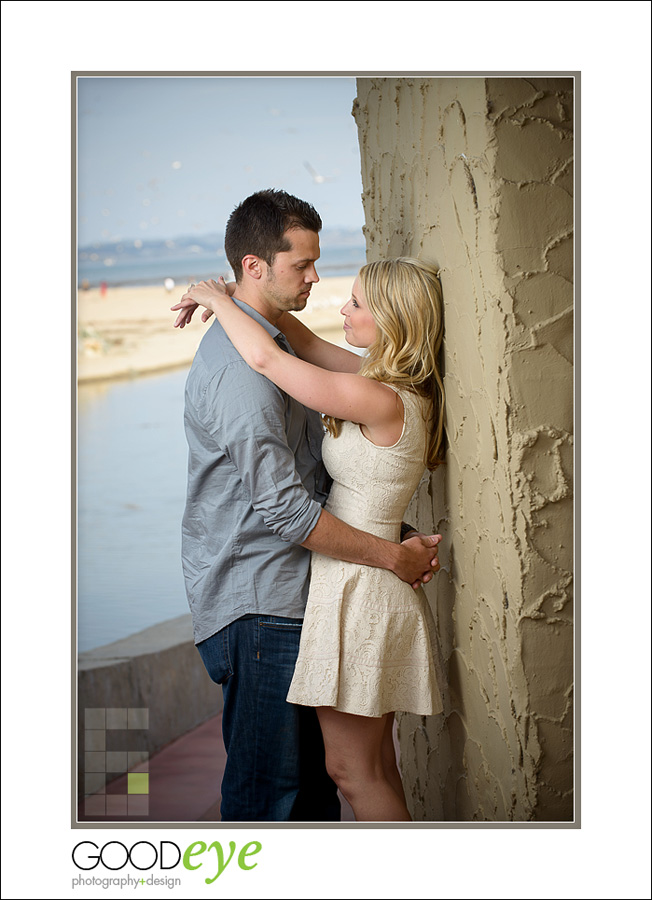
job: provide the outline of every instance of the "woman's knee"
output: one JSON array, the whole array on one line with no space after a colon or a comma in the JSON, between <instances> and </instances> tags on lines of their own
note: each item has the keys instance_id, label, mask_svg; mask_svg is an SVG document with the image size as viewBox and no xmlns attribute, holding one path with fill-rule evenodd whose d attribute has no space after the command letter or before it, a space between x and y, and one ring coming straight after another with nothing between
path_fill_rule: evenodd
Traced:
<instances>
[{"instance_id":1,"label":"woman's knee","mask_svg":"<svg viewBox=\"0 0 652 900\"><path fill-rule=\"evenodd\" d=\"M325 762L327 772L330 777L337 785L341 790L341 782L346 780L348 768L345 762L337 752L330 751L326 747Z\"/></svg>"},{"instance_id":2,"label":"woman's knee","mask_svg":"<svg viewBox=\"0 0 652 900\"><path fill-rule=\"evenodd\" d=\"M330 776L346 796L344 786L356 783L374 781L383 776L382 745L383 723L378 719L372 719L350 715L326 708L319 708L318 713L323 734L326 756L326 767Z\"/></svg>"},{"instance_id":3,"label":"woman's knee","mask_svg":"<svg viewBox=\"0 0 652 900\"><path fill-rule=\"evenodd\" d=\"M355 756L326 749L326 766L328 773L343 794L348 798L349 794L355 790L356 786L364 784L369 784L384 778L382 759L356 758Z\"/></svg>"}]
</instances>

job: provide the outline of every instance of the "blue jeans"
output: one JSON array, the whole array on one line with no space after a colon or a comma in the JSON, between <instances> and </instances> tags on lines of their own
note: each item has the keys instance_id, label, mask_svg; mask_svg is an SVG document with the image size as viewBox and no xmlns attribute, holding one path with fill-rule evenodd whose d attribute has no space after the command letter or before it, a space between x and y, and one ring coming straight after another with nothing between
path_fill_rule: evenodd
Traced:
<instances>
[{"instance_id":1,"label":"blue jeans","mask_svg":"<svg viewBox=\"0 0 652 900\"><path fill-rule=\"evenodd\" d=\"M228 757L222 784L221 816L223 821L340 821L340 807L336 786L326 772L322 735L314 708L291 704L285 701L297 658L302 620L272 616L247 615L237 620L197 646L208 673L213 681L222 684L224 698L223 735Z\"/></svg>"}]
</instances>

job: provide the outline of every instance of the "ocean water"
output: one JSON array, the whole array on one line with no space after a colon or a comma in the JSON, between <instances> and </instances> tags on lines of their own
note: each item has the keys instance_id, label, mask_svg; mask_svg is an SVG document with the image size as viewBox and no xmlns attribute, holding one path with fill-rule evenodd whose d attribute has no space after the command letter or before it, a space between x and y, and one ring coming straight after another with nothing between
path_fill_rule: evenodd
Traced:
<instances>
[{"instance_id":1,"label":"ocean water","mask_svg":"<svg viewBox=\"0 0 652 900\"><path fill-rule=\"evenodd\" d=\"M222 247L204 239L201 243L178 242L158 242L136 247L133 242L120 244L80 248L78 255L78 281L80 285L86 283L91 287L97 287L103 282L110 286L161 284L168 277L178 283L201 280L226 275L231 271ZM321 242L321 256L317 265L318 273L323 276L342 276L355 275L366 260L364 243L359 235L351 236L350 241L345 243L326 234Z\"/></svg>"},{"instance_id":2,"label":"ocean water","mask_svg":"<svg viewBox=\"0 0 652 900\"><path fill-rule=\"evenodd\" d=\"M78 394L78 644L80 652L120 639L147 627L188 612L181 567L180 546L181 522L185 501L187 452L183 423L183 395L187 371L182 369L161 375L143 376L130 380L81 385Z\"/></svg>"}]
</instances>

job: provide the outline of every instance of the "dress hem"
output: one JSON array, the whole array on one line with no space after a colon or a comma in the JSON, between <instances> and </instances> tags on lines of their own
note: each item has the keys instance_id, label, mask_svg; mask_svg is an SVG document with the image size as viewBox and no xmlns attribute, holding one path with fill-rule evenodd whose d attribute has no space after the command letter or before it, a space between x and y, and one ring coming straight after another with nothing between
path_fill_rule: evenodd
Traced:
<instances>
[{"instance_id":1,"label":"dress hem","mask_svg":"<svg viewBox=\"0 0 652 900\"><path fill-rule=\"evenodd\" d=\"M443 708L433 711L431 710L427 711L411 709L392 708L386 709L382 712L364 713L350 709L345 708L341 705L322 703L317 705L306 701L290 700L289 698L285 701L292 704L317 709L324 707L337 710L337 711L366 718L380 718L389 713L401 713L425 716L434 716L439 715L443 712Z\"/></svg>"}]
</instances>

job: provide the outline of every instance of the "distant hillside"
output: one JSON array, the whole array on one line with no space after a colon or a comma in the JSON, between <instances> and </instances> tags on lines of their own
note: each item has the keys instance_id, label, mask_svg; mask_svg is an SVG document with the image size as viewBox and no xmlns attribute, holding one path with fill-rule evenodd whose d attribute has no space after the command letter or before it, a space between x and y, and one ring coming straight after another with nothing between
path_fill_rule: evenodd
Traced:
<instances>
[{"instance_id":1,"label":"distant hillside","mask_svg":"<svg viewBox=\"0 0 652 900\"><path fill-rule=\"evenodd\" d=\"M169 278L177 281L202 279L228 273L230 269L224 251L223 234L215 233L199 236L188 236L167 240L148 240L134 239L87 245L78 249L78 278L81 286L88 287L102 284L119 285L158 284ZM360 230L329 229L320 233L321 257L317 268L322 275L354 275L365 261L365 239Z\"/></svg>"},{"instance_id":2,"label":"distant hillside","mask_svg":"<svg viewBox=\"0 0 652 900\"><path fill-rule=\"evenodd\" d=\"M95 243L79 247L79 260L104 259L119 254L123 259L148 258L175 258L181 255L193 254L213 257L223 255L224 239L223 233L212 233L199 236L194 235L178 237L174 239L160 240L128 239L104 243ZM333 229L324 229L320 234L321 247L365 247L365 240L361 230Z\"/></svg>"}]
</instances>

